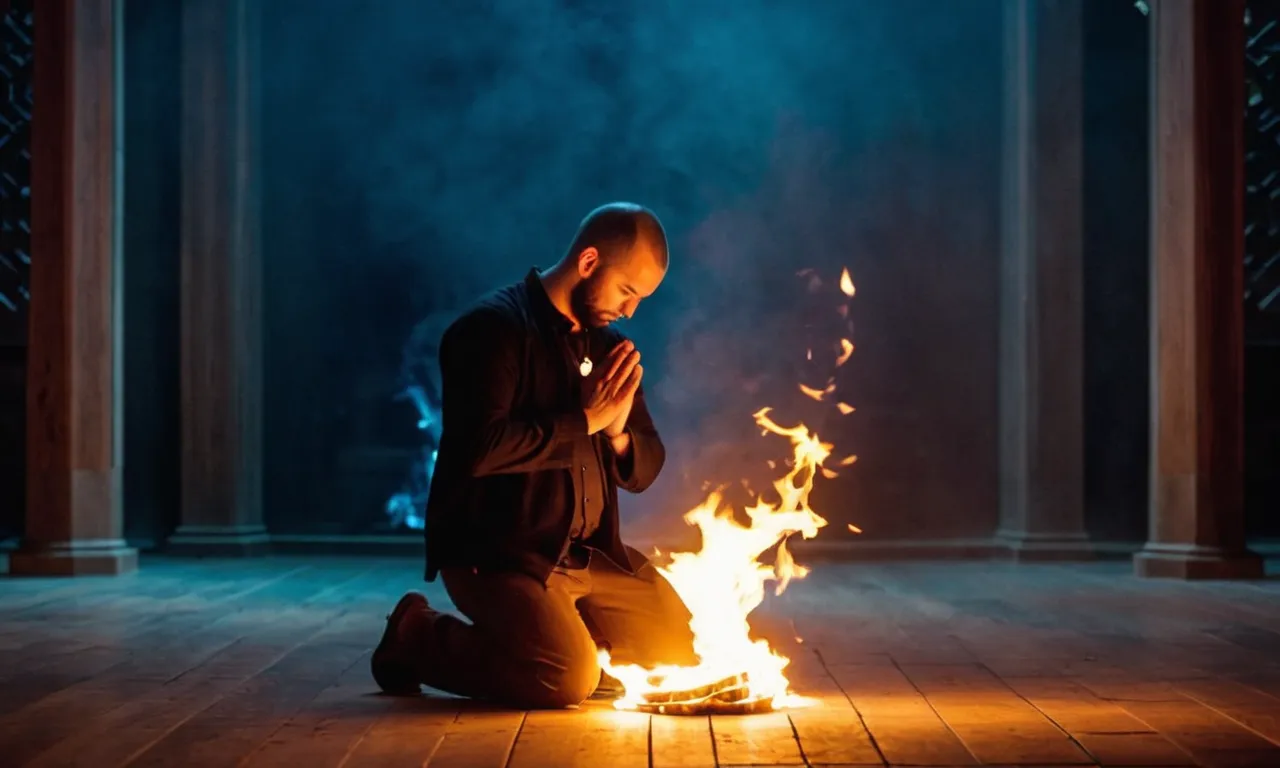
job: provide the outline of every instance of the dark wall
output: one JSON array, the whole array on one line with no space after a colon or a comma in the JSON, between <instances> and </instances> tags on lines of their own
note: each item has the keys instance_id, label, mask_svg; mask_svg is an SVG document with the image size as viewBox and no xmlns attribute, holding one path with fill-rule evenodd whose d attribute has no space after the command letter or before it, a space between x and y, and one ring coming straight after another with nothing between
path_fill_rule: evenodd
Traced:
<instances>
[{"instance_id":1,"label":"dark wall","mask_svg":"<svg viewBox=\"0 0 1280 768\"><path fill-rule=\"evenodd\" d=\"M0 344L0 495L0 542L20 536L24 529L25 499L25 344Z\"/></svg>"},{"instance_id":2,"label":"dark wall","mask_svg":"<svg viewBox=\"0 0 1280 768\"><path fill-rule=\"evenodd\" d=\"M125 536L143 548L163 541L176 525L179 500L179 323L178 308L180 211L179 207L180 41L180 4L165 0L130 0L125 5L125 133L123 268L125 304L124 363L125 392L123 485Z\"/></svg>"},{"instance_id":3,"label":"dark wall","mask_svg":"<svg viewBox=\"0 0 1280 768\"><path fill-rule=\"evenodd\" d=\"M1260 313L1248 315L1247 328L1255 333L1254 338L1245 346L1245 531L1250 538L1280 540L1280 395L1280 321L1280 311L1267 316Z\"/></svg>"},{"instance_id":4,"label":"dark wall","mask_svg":"<svg viewBox=\"0 0 1280 768\"><path fill-rule=\"evenodd\" d=\"M1130 6L1102 0L1085 1L1085 220L1084 224L1085 292L1085 376L1086 524L1091 536L1101 540L1145 541L1147 535L1149 370L1148 365L1149 178L1148 173L1148 18Z\"/></svg>"},{"instance_id":5,"label":"dark wall","mask_svg":"<svg viewBox=\"0 0 1280 768\"><path fill-rule=\"evenodd\" d=\"M267 517L272 530L300 532L376 530L417 445L409 405L393 401L400 350L415 322L559 257L582 214L607 199L635 199L658 210L675 245L671 276L626 329L646 355L646 388L670 449L668 467L654 490L624 503L632 535L668 535L709 482L733 482L790 450L783 440L760 438L750 414L768 404L784 424L801 418L860 462L841 478L821 484L814 503L839 532L854 521L871 537L986 536L995 525L995 378L1001 7L997 0L944 4L931 0L810 3L723 2L586 4L566 2L424 3L396 0L370 4L281 0L268 6L266 39ZM836 342L812 318L831 319L838 303L832 283L846 265L859 286L851 307L857 351L838 379L841 394L859 410L844 418L816 414L796 384L819 371L806 369L805 350ZM825 294L807 295L797 272L811 266L827 280Z\"/></svg>"}]
</instances>

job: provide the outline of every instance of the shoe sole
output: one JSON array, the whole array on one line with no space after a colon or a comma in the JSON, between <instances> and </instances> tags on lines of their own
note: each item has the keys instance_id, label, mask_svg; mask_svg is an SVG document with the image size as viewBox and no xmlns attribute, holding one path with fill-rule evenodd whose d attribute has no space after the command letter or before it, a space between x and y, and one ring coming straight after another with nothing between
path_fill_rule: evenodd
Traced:
<instances>
[{"instance_id":1,"label":"shoe sole","mask_svg":"<svg viewBox=\"0 0 1280 768\"><path fill-rule=\"evenodd\" d=\"M385 658L393 644L393 633L405 613L417 605L428 606L427 602L419 595L411 593L403 596L387 617L387 621L383 636L371 657L371 671L375 681L384 692L393 695L408 695L420 693L420 684L415 682L411 684L404 681L414 679L416 673L411 663L402 660Z\"/></svg>"}]
</instances>

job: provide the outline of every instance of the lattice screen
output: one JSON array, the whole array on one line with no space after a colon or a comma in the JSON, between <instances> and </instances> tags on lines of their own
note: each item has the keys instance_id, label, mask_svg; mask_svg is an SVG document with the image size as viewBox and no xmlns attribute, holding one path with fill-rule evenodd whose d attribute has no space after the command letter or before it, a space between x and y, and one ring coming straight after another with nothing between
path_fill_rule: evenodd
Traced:
<instances>
[{"instance_id":1,"label":"lattice screen","mask_svg":"<svg viewBox=\"0 0 1280 768\"><path fill-rule=\"evenodd\" d=\"M30 128L33 98L33 0L11 0L0 31L0 85L5 91L5 97L0 104L0 313L26 313L30 256Z\"/></svg>"},{"instance_id":2,"label":"lattice screen","mask_svg":"<svg viewBox=\"0 0 1280 768\"><path fill-rule=\"evenodd\" d=\"M1280 55L1280 4L1272 0L1250 0L1247 5L1246 22L1246 53L1247 107L1245 123L1246 223L1245 300L1250 311L1280 315L1280 206L1277 199L1280 195Z\"/></svg>"}]
</instances>

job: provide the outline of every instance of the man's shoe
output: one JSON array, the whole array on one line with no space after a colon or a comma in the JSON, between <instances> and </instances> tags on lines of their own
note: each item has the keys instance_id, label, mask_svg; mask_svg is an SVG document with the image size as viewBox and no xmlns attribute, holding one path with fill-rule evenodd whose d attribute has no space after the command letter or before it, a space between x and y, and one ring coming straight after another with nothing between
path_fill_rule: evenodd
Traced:
<instances>
[{"instance_id":1,"label":"man's shoe","mask_svg":"<svg viewBox=\"0 0 1280 768\"><path fill-rule=\"evenodd\" d=\"M387 618L387 624L380 642L371 657L371 671L376 682L384 692L394 695L407 695L420 693L420 685L414 661L414 649L405 647L399 638L399 627L406 615L413 611L430 609L428 602L421 593L409 592L401 598Z\"/></svg>"},{"instance_id":2,"label":"man's shoe","mask_svg":"<svg viewBox=\"0 0 1280 768\"><path fill-rule=\"evenodd\" d=\"M590 697L593 700L616 700L622 698L625 693L625 687L621 681L608 674L602 670L600 680L597 687Z\"/></svg>"}]
</instances>

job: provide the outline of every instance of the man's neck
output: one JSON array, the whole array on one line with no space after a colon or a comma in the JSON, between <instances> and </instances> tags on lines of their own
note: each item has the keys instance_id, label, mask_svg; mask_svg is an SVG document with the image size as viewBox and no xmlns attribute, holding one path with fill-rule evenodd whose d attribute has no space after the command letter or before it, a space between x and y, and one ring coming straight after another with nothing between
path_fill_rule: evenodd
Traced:
<instances>
[{"instance_id":1,"label":"man's neck","mask_svg":"<svg viewBox=\"0 0 1280 768\"><path fill-rule=\"evenodd\" d=\"M550 301L559 312L571 321L575 332L582 329L582 324L576 317L572 309L571 296L574 276L567 273L564 269L564 265L559 264L539 273L539 277Z\"/></svg>"}]
</instances>

